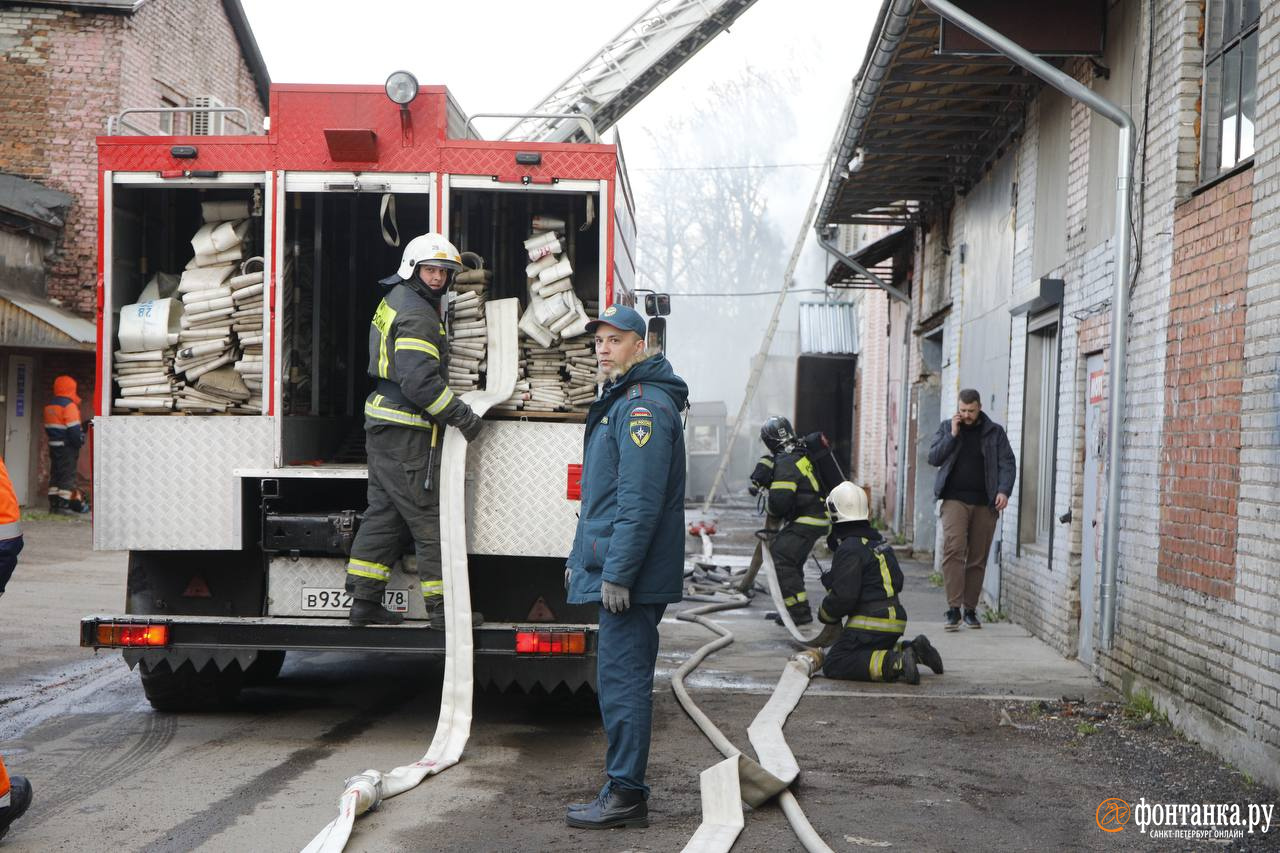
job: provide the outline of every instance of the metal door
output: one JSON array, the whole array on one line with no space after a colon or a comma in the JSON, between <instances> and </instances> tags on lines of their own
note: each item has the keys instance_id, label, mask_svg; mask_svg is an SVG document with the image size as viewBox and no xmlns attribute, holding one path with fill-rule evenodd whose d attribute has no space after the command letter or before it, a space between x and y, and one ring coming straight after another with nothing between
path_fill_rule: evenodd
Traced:
<instances>
[{"instance_id":1,"label":"metal door","mask_svg":"<svg viewBox=\"0 0 1280 853\"><path fill-rule=\"evenodd\" d=\"M22 356L11 356L8 360L8 372L6 388L6 414L4 444L4 460L19 504L24 506L30 503L29 487L32 411L34 400L32 385L34 374L34 359Z\"/></svg>"},{"instance_id":2,"label":"metal door","mask_svg":"<svg viewBox=\"0 0 1280 853\"><path fill-rule=\"evenodd\" d=\"M1086 394L1085 446L1082 553L1080 582L1080 607L1078 659L1087 664L1093 663L1096 620L1097 576L1100 564L1100 554L1103 487L1105 476L1105 423L1103 417L1103 403L1106 396L1107 378L1101 353L1088 356L1086 366L1087 379Z\"/></svg>"}]
</instances>

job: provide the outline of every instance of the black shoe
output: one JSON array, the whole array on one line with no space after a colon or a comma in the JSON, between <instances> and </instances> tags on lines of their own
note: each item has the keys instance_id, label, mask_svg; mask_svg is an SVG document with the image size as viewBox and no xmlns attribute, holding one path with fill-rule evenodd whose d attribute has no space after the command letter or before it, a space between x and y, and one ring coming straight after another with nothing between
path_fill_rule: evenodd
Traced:
<instances>
[{"instance_id":1,"label":"black shoe","mask_svg":"<svg viewBox=\"0 0 1280 853\"><path fill-rule=\"evenodd\" d=\"M10 805L0 809L0 840L4 837L10 825L25 813L32 800L32 787L27 779L22 776L15 775L10 777Z\"/></svg>"},{"instance_id":2,"label":"black shoe","mask_svg":"<svg viewBox=\"0 0 1280 853\"><path fill-rule=\"evenodd\" d=\"M566 824L571 827L589 829L630 828L644 828L648 826L648 811L643 791L632 789L625 789L609 784L595 801L580 809L570 808L566 813Z\"/></svg>"},{"instance_id":3,"label":"black shoe","mask_svg":"<svg viewBox=\"0 0 1280 853\"><path fill-rule=\"evenodd\" d=\"M964 611L963 620L965 625L970 628L975 629L981 629L982 625L976 615L975 610L971 609L967 609Z\"/></svg>"},{"instance_id":4,"label":"black shoe","mask_svg":"<svg viewBox=\"0 0 1280 853\"><path fill-rule=\"evenodd\" d=\"M433 609L428 610L428 626L431 630L446 631L444 606L440 606ZM484 622L484 618L482 613L476 611L472 611L472 628L481 626Z\"/></svg>"},{"instance_id":5,"label":"black shoe","mask_svg":"<svg viewBox=\"0 0 1280 853\"><path fill-rule=\"evenodd\" d=\"M942 658L937 650L932 645L926 636L922 634L916 637L910 644L914 650L917 662L927 667L936 674L942 674L944 670Z\"/></svg>"},{"instance_id":6,"label":"black shoe","mask_svg":"<svg viewBox=\"0 0 1280 853\"><path fill-rule=\"evenodd\" d=\"M898 679L912 685L918 685L921 681L915 652L912 646L908 644L902 647L900 654L900 672Z\"/></svg>"},{"instance_id":7,"label":"black shoe","mask_svg":"<svg viewBox=\"0 0 1280 853\"><path fill-rule=\"evenodd\" d=\"M945 630L950 631L958 630L961 620L960 608L952 607L947 610L945 614Z\"/></svg>"},{"instance_id":8,"label":"black shoe","mask_svg":"<svg viewBox=\"0 0 1280 853\"><path fill-rule=\"evenodd\" d=\"M380 625L396 625L402 623L405 618L403 613L388 611L378 603L357 598L352 605L349 616L349 621L355 626Z\"/></svg>"},{"instance_id":9,"label":"black shoe","mask_svg":"<svg viewBox=\"0 0 1280 853\"><path fill-rule=\"evenodd\" d=\"M806 605L788 608L788 612L791 617L792 621L797 627L809 624L813 622L813 618L811 608Z\"/></svg>"}]
</instances>

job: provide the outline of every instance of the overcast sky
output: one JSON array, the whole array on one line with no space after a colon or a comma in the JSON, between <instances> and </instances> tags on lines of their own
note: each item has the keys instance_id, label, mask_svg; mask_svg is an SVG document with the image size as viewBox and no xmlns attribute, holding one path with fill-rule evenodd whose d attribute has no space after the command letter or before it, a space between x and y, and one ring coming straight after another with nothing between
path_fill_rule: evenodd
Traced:
<instances>
[{"instance_id":1,"label":"overcast sky","mask_svg":"<svg viewBox=\"0 0 1280 853\"><path fill-rule=\"evenodd\" d=\"M402 68L413 72L422 84L446 84L467 113L527 111L538 103L653 2L649 0L540 0L533 2L490 0L450 3L415 0L366 0L356 4L334 0L242 0L273 82L380 84L390 72ZM668 167L660 152L648 149L646 130L658 130L700 92L719 81L735 80L748 65L766 74L790 76L797 130L789 145L776 156L779 163L818 163L824 158L854 75L860 66L881 0L757 0L727 33L722 33L624 118L619 127L634 179L641 170ZM770 183L770 209L789 248L793 243L818 172L816 168L777 169ZM810 239L797 277L801 287L820 286L826 258ZM497 136L508 122L501 120L480 129L488 136ZM766 316L775 297L751 297ZM733 406L739 394L718 388ZM795 322L783 326L794 342ZM682 313L700 309L686 304L677 306ZM766 289L754 283L744 290ZM799 298L821 298L809 292ZM647 203L640 193L636 205Z\"/></svg>"}]
</instances>

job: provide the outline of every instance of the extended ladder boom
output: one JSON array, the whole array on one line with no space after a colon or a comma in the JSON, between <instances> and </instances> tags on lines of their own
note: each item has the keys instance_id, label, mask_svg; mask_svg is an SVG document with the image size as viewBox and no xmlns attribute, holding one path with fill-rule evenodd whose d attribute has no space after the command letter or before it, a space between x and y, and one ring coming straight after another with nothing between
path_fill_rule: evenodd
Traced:
<instances>
[{"instance_id":1,"label":"extended ladder boom","mask_svg":"<svg viewBox=\"0 0 1280 853\"><path fill-rule=\"evenodd\" d=\"M535 114L581 114L593 120L598 132L607 129L749 8L756 0L658 0L627 26L529 112ZM534 140L552 142L585 141L580 124L572 119L524 117L503 133L502 140Z\"/></svg>"}]
</instances>

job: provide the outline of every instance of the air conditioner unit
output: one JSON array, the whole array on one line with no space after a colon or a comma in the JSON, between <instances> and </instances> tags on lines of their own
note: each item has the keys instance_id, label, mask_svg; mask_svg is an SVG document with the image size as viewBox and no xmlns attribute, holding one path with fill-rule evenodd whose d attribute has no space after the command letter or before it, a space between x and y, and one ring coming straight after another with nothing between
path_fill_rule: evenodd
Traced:
<instances>
[{"instance_id":1,"label":"air conditioner unit","mask_svg":"<svg viewBox=\"0 0 1280 853\"><path fill-rule=\"evenodd\" d=\"M223 135L225 114L221 112L192 112L191 117L191 135ZM220 108L225 105L217 98L210 96L198 96L192 98L190 106L197 108Z\"/></svg>"}]
</instances>

